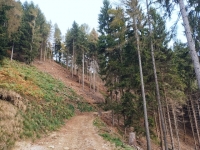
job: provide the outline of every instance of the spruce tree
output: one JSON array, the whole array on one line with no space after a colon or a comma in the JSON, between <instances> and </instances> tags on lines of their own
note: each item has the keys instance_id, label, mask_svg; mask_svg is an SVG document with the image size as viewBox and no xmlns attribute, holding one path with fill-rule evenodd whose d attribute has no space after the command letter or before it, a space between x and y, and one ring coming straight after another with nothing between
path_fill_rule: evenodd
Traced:
<instances>
[{"instance_id":1,"label":"spruce tree","mask_svg":"<svg viewBox=\"0 0 200 150\"><path fill-rule=\"evenodd\" d=\"M195 72L198 85L198 86L200 90L200 66L199 59L196 52L195 43L194 38L192 36L191 27L186 10L185 3L184 5L184 0L179 0L174 2L179 5L181 14L183 21L183 23L186 35L188 46L190 51L191 59L192 57ZM167 0L159 0L159 1L169 14L171 15L171 4L175 1ZM192 0L190 2L190 4L192 4L191 2L196 2L197 5L196 10L199 10L199 5L198 1Z\"/></svg>"},{"instance_id":2,"label":"spruce tree","mask_svg":"<svg viewBox=\"0 0 200 150\"><path fill-rule=\"evenodd\" d=\"M1 40L0 45L0 62L6 54L6 47L8 40L8 27L7 25L8 19L6 15L7 11L11 9L13 7L5 5L1 5L0 8L0 42Z\"/></svg>"}]
</instances>

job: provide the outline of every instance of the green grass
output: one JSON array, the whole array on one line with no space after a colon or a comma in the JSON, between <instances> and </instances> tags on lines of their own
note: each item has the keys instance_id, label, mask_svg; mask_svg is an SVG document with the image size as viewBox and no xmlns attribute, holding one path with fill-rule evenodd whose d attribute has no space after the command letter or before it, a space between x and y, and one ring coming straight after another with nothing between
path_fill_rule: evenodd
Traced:
<instances>
[{"instance_id":1,"label":"green grass","mask_svg":"<svg viewBox=\"0 0 200 150\"><path fill-rule=\"evenodd\" d=\"M78 102L77 104L77 108L82 112L90 112L94 111L94 108L92 106L85 102Z\"/></svg>"},{"instance_id":2,"label":"green grass","mask_svg":"<svg viewBox=\"0 0 200 150\"><path fill-rule=\"evenodd\" d=\"M2 66L0 66L0 88L11 90L16 92L20 94L24 98L23 101L26 106L26 111L21 111L20 113L23 118L23 131L19 137L25 137L36 138L42 136L40 135L49 131L55 130L63 124L64 124L64 120L69 118L74 115L74 109L75 109L73 105L69 103L69 98L72 98L72 100L77 99L77 96L73 90L69 88L66 88L64 84L58 80L56 80L46 73L38 71L35 67L22 64L13 60L12 64L8 59L5 59ZM90 110L90 107L83 107L83 111L84 109Z\"/></svg>"},{"instance_id":3,"label":"green grass","mask_svg":"<svg viewBox=\"0 0 200 150\"><path fill-rule=\"evenodd\" d=\"M99 130L99 135L103 137L104 139L105 140L106 140L114 144L115 144L116 148L122 150L134 150L133 148L122 142L121 138L117 135L113 133L108 132L108 130L104 130L108 127L107 126L98 116L94 121L93 123L95 127L96 126Z\"/></svg>"}]
</instances>

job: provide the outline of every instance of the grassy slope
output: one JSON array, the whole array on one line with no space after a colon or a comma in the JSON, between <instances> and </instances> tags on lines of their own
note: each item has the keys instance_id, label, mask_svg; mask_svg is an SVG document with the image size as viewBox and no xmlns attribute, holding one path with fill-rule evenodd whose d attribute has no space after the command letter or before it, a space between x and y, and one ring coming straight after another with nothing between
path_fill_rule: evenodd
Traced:
<instances>
[{"instance_id":1,"label":"grassy slope","mask_svg":"<svg viewBox=\"0 0 200 150\"><path fill-rule=\"evenodd\" d=\"M5 149L9 148L13 145L15 140L19 140L15 137L26 138L32 138L32 139L40 137L44 133L54 130L58 128L63 124L65 119L71 118L74 114L74 110L78 108L81 112L90 111L94 111L94 108L84 102L83 98L79 97L70 87L66 87L62 82L53 78L49 74L38 71L35 67L30 66L14 61L12 63L6 58L3 63L0 67L0 89L5 89L17 92L23 97L22 102L26 106L26 110L16 109L19 115L15 116L22 119L21 128L20 132L16 132L17 136L13 136L13 134L8 134L2 133L4 136L4 138L0 138L0 149ZM106 132L102 132L101 128L106 125L100 120L98 119L94 121L94 125L100 128L99 134L105 139L113 143L120 149L132 149L121 142L120 138L115 135L112 135ZM2 143L6 143L6 147L1 147ZM0 113L7 111L0 108ZM2 131L1 123L0 126L0 136ZM3 119L0 114L0 121ZM13 118L14 121L17 118ZM19 129L20 125L17 126ZM16 108L16 106L12 106Z\"/></svg>"},{"instance_id":2,"label":"grassy slope","mask_svg":"<svg viewBox=\"0 0 200 150\"><path fill-rule=\"evenodd\" d=\"M114 133L111 133L108 128L106 124L98 117L94 120L93 125L94 123L94 127L95 125L98 129L99 135L103 137L104 139L105 140L106 140L114 144L115 144L116 148L116 149L121 150L134 150L134 148L129 146L126 144L122 142L121 137L118 137L120 136Z\"/></svg>"},{"instance_id":3,"label":"grassy slope","mask_svg":"<svg viewBox=\"0 0 200 150\"><path fill-rule=\"evenodd\" d=\"M38 137L43 133L46 133L47 131L54 130L64 123L64 120L69 118L69 117L73 116L74 112L74 108L73 103L69 104L69 98L71 102L78 97L73 90L69 88L65 87L65 85L59 81L54 79L49 75L45 73L40 72L34 67L29 66L13 61L12 64L9 60L5 59L3 63L0 67L0 88L1 88L17 92L23 97L23 102L26 106L26 111L18 110L23 119L22 131L19 136L21 138L25 137L29 137L33 138ZM13 144L15 139L11 137L7 137L0 140L0 144L3 142L7 142L8 147ZM5 109L0 111L6 111ZM0 120L2 120L1 116ZM9 141L12 139L13 141Z\"/></svg>"}]
</instances>

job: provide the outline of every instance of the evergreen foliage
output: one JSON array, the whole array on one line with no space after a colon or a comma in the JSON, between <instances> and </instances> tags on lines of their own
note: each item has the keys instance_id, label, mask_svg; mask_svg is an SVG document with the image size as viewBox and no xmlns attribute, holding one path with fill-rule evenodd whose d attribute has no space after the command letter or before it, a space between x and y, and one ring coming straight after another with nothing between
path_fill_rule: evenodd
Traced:
<instances>
[{"instance_id":1,"label":"evergreen foliage","mask_svg":"<svg viewBox=\"0 0 200 150\"><path fill-rule=\"evenodd\" d=\"M79 78L79 83L81 74L82 76L83 90L85 75L90 76L90 82L94 82L96 73L100 75L105 84L108 93L104 107L112 111L113 121L113 125L117 124L113 118L117 118L118 124L122 120L125 129L133 126L137 134L145 134L144 119L144 114L142 98L146 97L147 108L151 137L155 136L154 130L156 122L153 119L153 114L158 111L158 106L155 89L156 85L154 78L155 69L157 74L161 103L163 108L170 104L176 106L186 104L186 100L189 94L197 91L197 86L195 76L195 67L193 67L189 52L187 45L178 41L174 42L173 47L169 49L170 33L166 28L166 13L170 16L174 3L178 4L181 1L163 0L157 1L165 7L165 14L161 15L155 7L149 7L149 20L144 11L137 0L123 0L123 4L113 8L109 0L104 0L98 16L98 32L94 29L90 30L87 24L78 24L75 20L65 35L65 40L63 40L61 31L56 23L52 27L52 23L47 21L41 9L32 2L23 4L12 0L6 1L0 1L0 62L5 57L10 57L24 62L30 64L38 57L41 61L47 58L54 59L59 63L65 64L72 69L72 78L75 73ZM195 47L197 52L200 50L200 5L199 0L188 0L188 15ZM150 46L153 46L156 66L153 70ZM143 95L141 77L141 68L143 72L143 79L145 87L145 95ZM80 109L92 111L93 109L80 103L79 105ZM96 90L95 81L92 89ZM140 52L141 58L141 65L139 56L138 51ZM47 99L52 95L47 94ZM32 126L28 122L27 127ZM149 22L151 23L149 29Z\"/></svg>"},{"instance_id":2,"label":"evergreen foliage","mask_svg":"<svg viewBox=\"0 0 200 150\"><path fill-rule=\"evenodd\" d=\"M6 51L6 45L8 41L8 37L7 24L8 19L6 15L6 12L10 10L13 7L11 7L7 5L2 5L0 8L0 42L1 40L0 47L0 61L2 61L3 57L4 55L5 57Z\"/></svg>"},{"instance_id":3,"label":"evergreen foliage","mask_svg":"<svg viewBox=\"0 0 200 150\"><path fill-rule=\"evenodd\" d=\"M135 131L139 133L145 133L144 126L141 124L143 119L143 108L141 88L138 59L136 39L135 32L138 32L140 44L139 44L141 51L141 56L146 95L148 114L150 114L149 119L151 136L155 136L153 129L155 125L152 114L158 110L158 105L156 99L154 77L150 49L150 39L149 41L150 32L147 23L147 19L142 12L141 8L138 4L138 11L134 10L135 7L131 7L131 5L136 6L132 0L128 1L124 1L125 10L119 7L112 8L108 0L104 0L99 16L99 34L100 32L98 43L98 60L100 68L100 75L105 82L109 93L106 99L106 104L105 108L113 111L117 118L124 117L124 127L134 126ZM176 43L173 49L167 47L170 40L170 34L166 29L166 23L164 18L158 14L157 10L153 8L150 8L150 17L152 25L152 31L153 46L155 50L155 58L159 87L160 85L161 102L164 107L166 103L165 98L173 100L176 105L186 103L186 92L188 84L192 84L191 88L195 91L196 87L192 63L187 52L187 48L181 43ZM136 21L138 26L138 31L135 31L134 24L134 15L138 16ZM191 76L190 81L185 78ZM190 70L190 71L186 73L186 68Z\"/></svg>"},{"instance_id":4,"label":"evergreen foliage","mask_svg":"<svg viewBox=\"0 0 200 150\"><path fill-rule=\"evenodd\" d=\"M42 48L44 53L48 40L48 36L49 38L51 28L49 23L47 22L45 17L38 6L37 6L32 2L30 3L26 2L23 4L19 3L21 2L11 1L2 1L0 4L1 4L0 8L1 12L1 17L0 22L1 20L1 42L0 46L1 52L1 59L3 55L4 56L8 56L15 59L26 62L28 64L29 64L42 53ZM42 55L45 57L44 54Z\"/></svg>"}]
</instances>

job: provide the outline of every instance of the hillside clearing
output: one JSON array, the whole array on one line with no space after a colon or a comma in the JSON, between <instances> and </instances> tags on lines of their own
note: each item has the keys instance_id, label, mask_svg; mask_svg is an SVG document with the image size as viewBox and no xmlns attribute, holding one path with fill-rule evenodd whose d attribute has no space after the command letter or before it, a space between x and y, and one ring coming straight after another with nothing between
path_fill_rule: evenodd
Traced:
<instances>
[{"instance_id":1,"label":"hillside clearing","mask_svg":"<svg viewBox=\"0 0 200 150\"><path fill-rule=\"evenodd\" d=\"M12 135L7 134L6 141L0 141L5 144L0 149L25 150L44 150L55 149L59 150L68 149L84 149L88 150L93 149L104 150L125 149L119 145L116 148L116 143L108 142L109 139L105 140L102 136L99 135L98 128L94 126L95 116L99 113L94 112L97 108L94 103L97 101L104 101L103 97L99 92L94 93L89 91L89 87L85 87L83 91L76 78L71 79L69 76L69 72L65 68L54 62L49 61L41 63L34 63L34 66L28 66L14 61L10 64L9 60L5 60L3 67L0 68L1 81L0 86L3 90L0 94L2 99L1 108L8 108L6 104L13 108L15 116L18 118L16 135L11 138ZM13 93L13 100L8 99L11 93ZM8 123L14 119L10 120L4 120ZM19 101L21 105L14 104ZM6 110L2 110L2 112L7 112ZM6 90L7 94L4 94Z\"/></svg>"}]
</instances>

